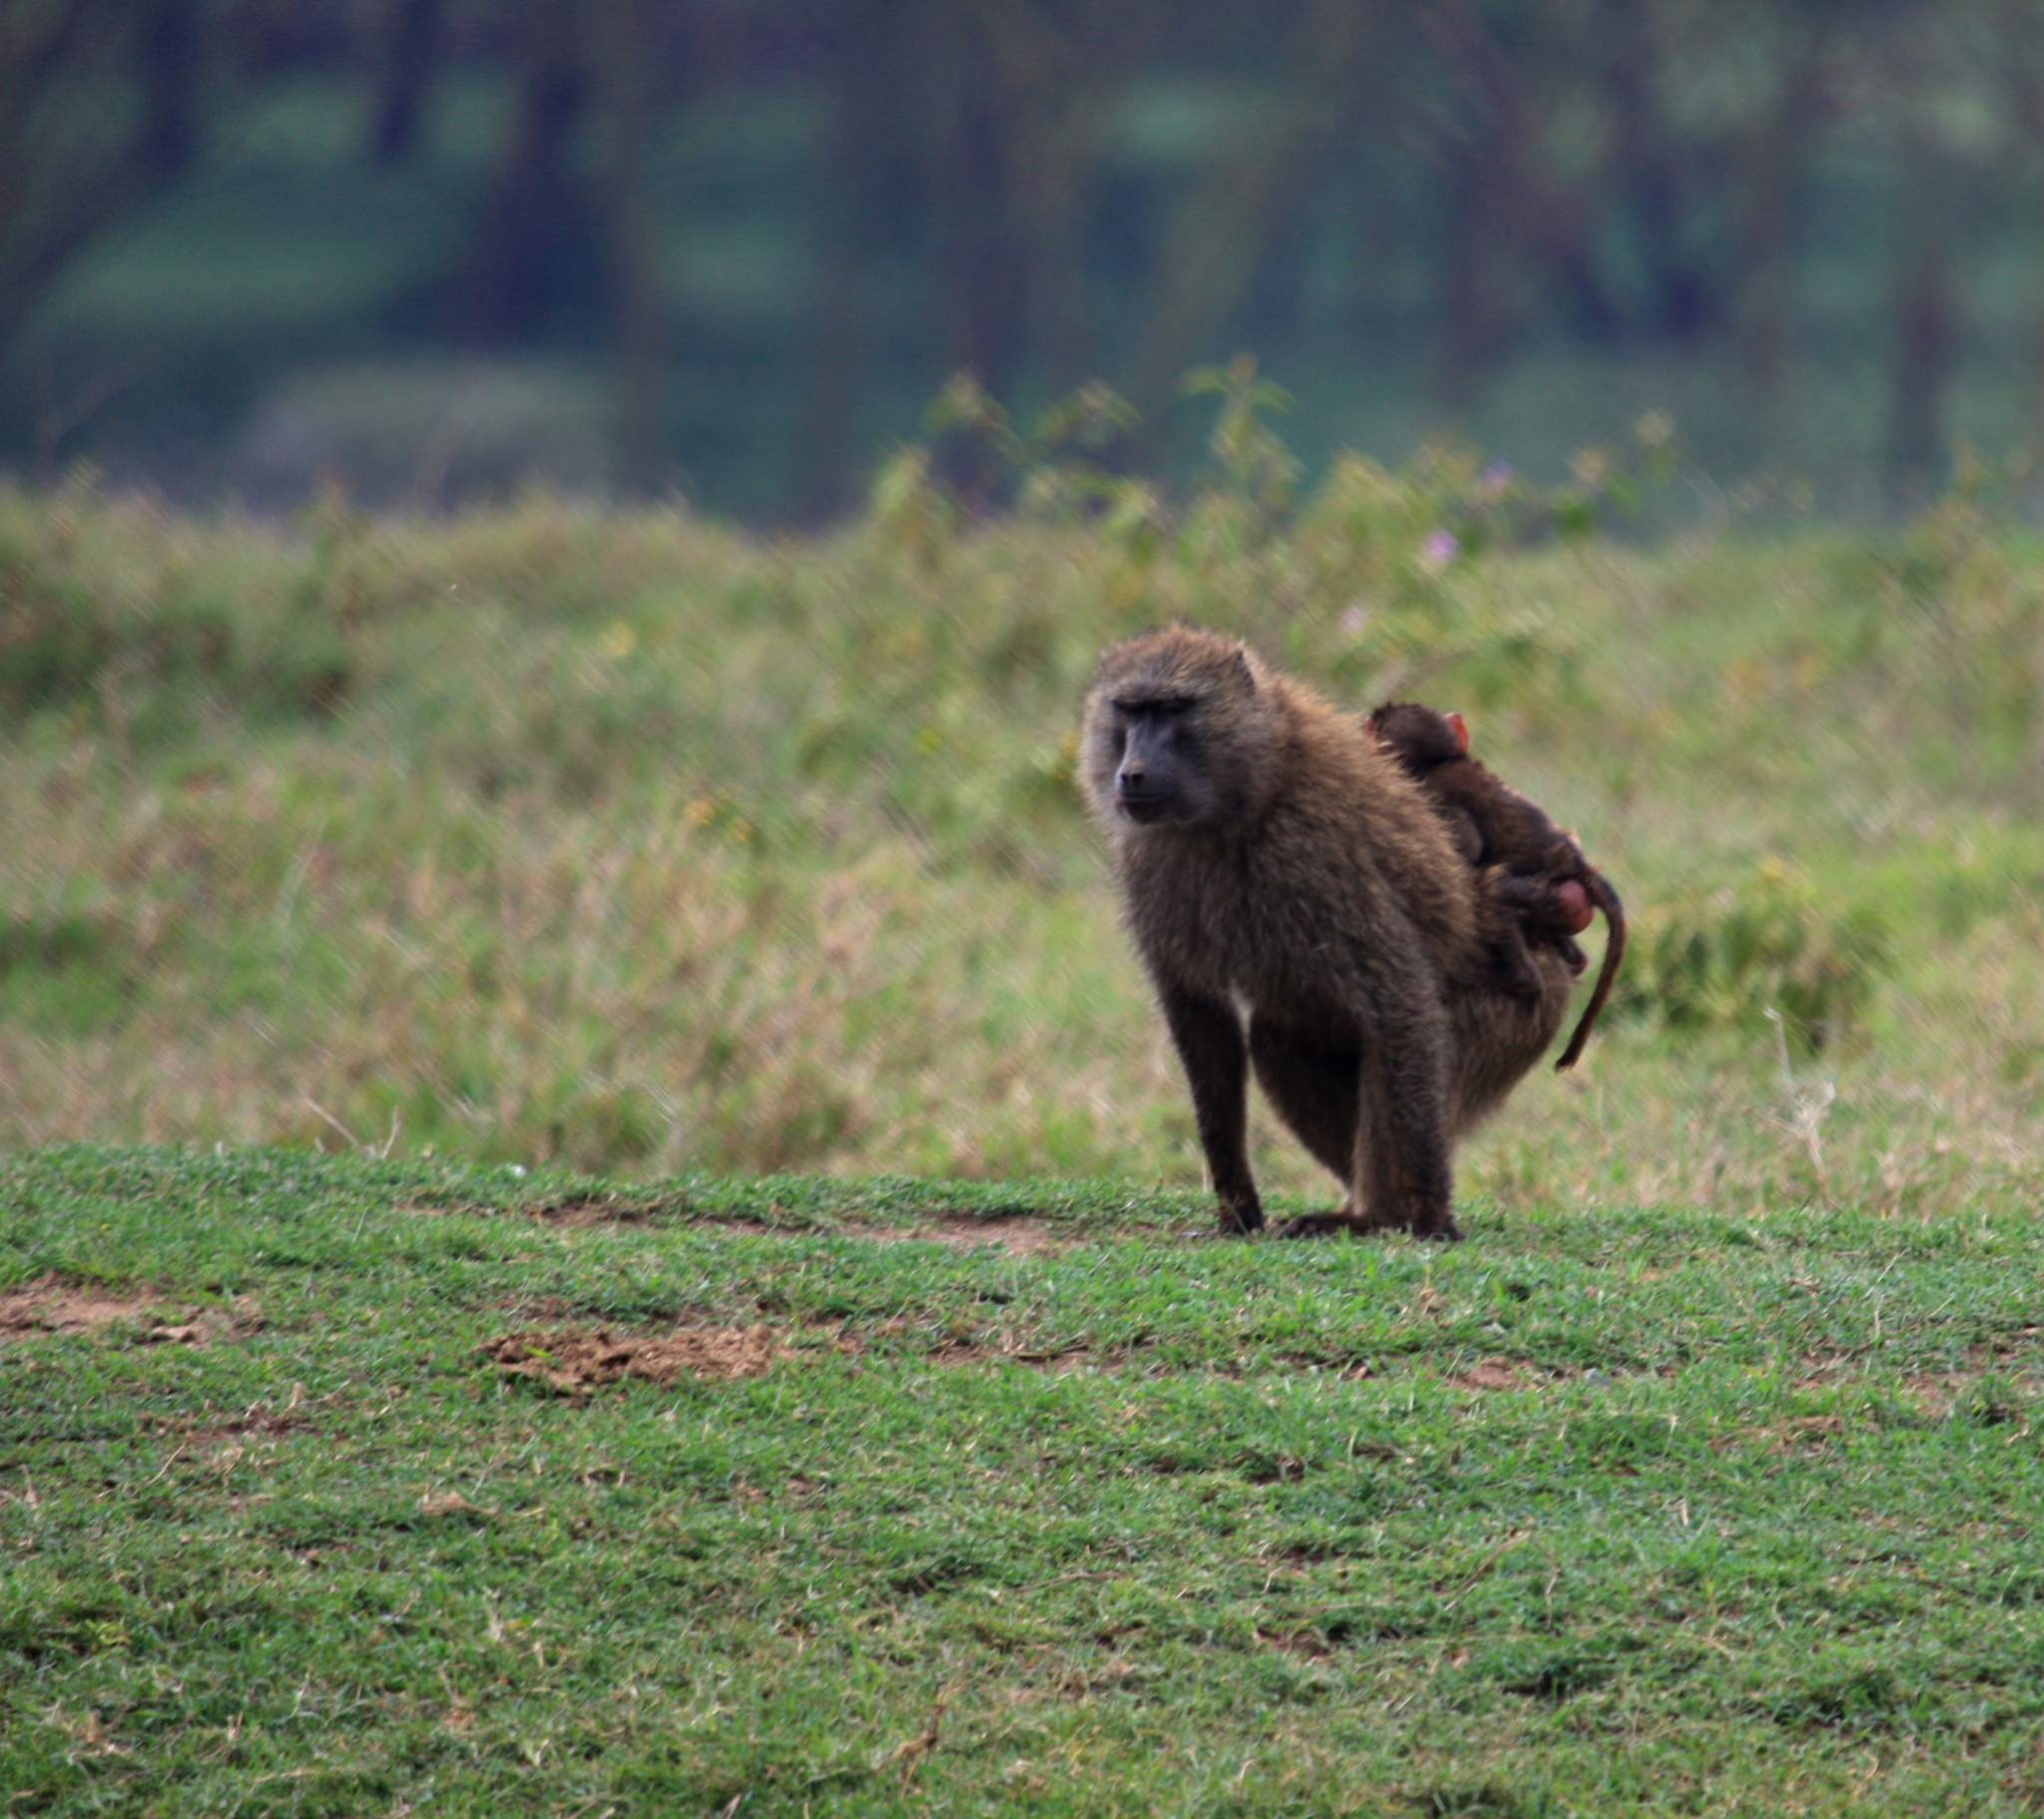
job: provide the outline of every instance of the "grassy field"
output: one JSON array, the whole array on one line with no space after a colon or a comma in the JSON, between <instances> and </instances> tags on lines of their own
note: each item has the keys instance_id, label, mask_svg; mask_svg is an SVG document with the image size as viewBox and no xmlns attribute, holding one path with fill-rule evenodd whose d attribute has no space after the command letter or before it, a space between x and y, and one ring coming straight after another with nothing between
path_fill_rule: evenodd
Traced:
<instances>
[{"instance_id":1,"label":"grassy field","mask_svg":"<svg viewBox=\"0 0 2044 1819\"><path fill-rule=\"evenodd\" d=\"M283 1152L221 1155L65 1148L0 1168L0 1801L9 1813L1098 1814L2035 1813L2044 1802L2044 1438L2037 1424L2044 1233L2026 1205L1917 1220L1813 1209L1491 1211L1466 1245L1220 1243L1198 1197L1083 1185L692 1177L638 1185Z\"/></svg>"},{"instance_id":2,"label":"grassy field","mask_svg":"<svg viewBox=\"0 0 2044 1819\"><path fill-rule=\"evenodd\" d=\"M1533 1079L1463 1170L1471 1191L1510 1207L1679 1205L1748 1212L1806 1201L1916 1217L2044 1187L2035 1112L2044 1059L2039 881L2044 881L2044 554L1965 498L1885 540L1814 530L1781 542L1701 531L1652 549L1506 533L1561 511L1447 457L1396 473L1348 462L1286 523L1262 514L1257 471L1167 519L1130 483L1095 517L1047 509L973 530L910 457L884 475L867 518L819 542L757 541L675 510L607 519L542 501L446 523L370 522L330 503L288 528L183 520L79 490L51 499L0 498L0 1145L86 1140L314 1144L633 1174L688 1169L1200 1180L1185 1097L1123 937L1070 777L1077 700L1106 639L1174 616L1233 629L1358 705L1403 690L1467 709L1481 754L1575 826L1632 904L1639 935L1616 1012L1576 1079ZM1313 1181L1290 1144L1259 1125L1260 1166L1295 1188Z\"/></svg>"},{"instance_id":3,"label":"grassy field","mask_svg":"<svg viewBox=\"0 0 2044 1819\"><path fill-rule=\"evenodd\" d=\"M2036 1567L2044 1022L2044 550L1972 492L1881 538L1812 529L1770 541L1718 525L1640 548L1574 533L1629 482L1617 456L1550 496L1446 453L1396 473L1349 461L1292 511L1281 457L1241 423L1219 483L1168 516L1144 487L1025 462L1021 513L976 525L911 453L881 475L868 515L825 540L760 541L673 510L603 518L537 498L451 522L367 521L331 500L289 527L182 519L85 489L0 505L0 1798L9 1812L1383 1812L1388 1813L2044 1811L2044 1581ZM1623 994L1577 1075L1536 1072L1460 1164L1462 1245L1214 1243L1187 1109L1070 786L1077 699L1104 641L1174 616L1233 630L1358 706L1395 691L1465 708L1481 755L1575 826L1635 911ZM1257 1163L1285 1211L1330 1205L1333 1189L1265 1122Z\"/></svg>"}]
</instances>

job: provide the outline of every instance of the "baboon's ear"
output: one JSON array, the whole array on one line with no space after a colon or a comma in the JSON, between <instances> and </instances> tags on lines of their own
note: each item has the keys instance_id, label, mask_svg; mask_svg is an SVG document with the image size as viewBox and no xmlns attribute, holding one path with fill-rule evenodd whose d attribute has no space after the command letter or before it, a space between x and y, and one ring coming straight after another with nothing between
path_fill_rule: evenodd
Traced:
<instances>
[{"instance_id":1,"label":"baboon's ear","mask_svg":"<svg viewBox=\"0 0 2044 1819\"><path fill-rule=\"evenodd\" d=\"M1235 653L1235 667L1239 673L1241 682L1247 690L1254 694L1257 688L1257 682L1254 666L1246 649L1238 647Z\"/></svg>"},{"instance_id":2,"label":"baboon's ear","mask_svg":"<svg viewBox=\"0 0 2044 1819\"><path fill-rule=\"evenodd\" d=\"M1453 731L1458 754L1466 757L1469 750L1470 740L1465 720L1459 712L1451 711L1443 716Z\"/></svg>"}]
</instances>

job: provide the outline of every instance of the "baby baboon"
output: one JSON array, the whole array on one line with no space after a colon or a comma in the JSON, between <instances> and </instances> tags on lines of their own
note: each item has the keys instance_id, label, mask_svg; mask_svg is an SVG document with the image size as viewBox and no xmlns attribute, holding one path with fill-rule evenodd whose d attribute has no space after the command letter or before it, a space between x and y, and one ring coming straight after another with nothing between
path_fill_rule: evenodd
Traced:
<instances>
[{"instance_id":1,"label":"baby baboon","mask_svg":"<svg viewBox=\"0 0 2044 1819\"><path fill-rule=\"evenodd\" d=\"M1351 1190L1344 1211L1292 1229L1403 1227L1425 1237L1451 1238L1451 1142L1500 1101L1555 1034L1574 978L1557 954L1534 956L1541 989L1533 998L1506 996L1489 983L1477 919L1477 881L1425 794L1361 726L1298 682L1264 669L1239 643L1183 628L1138 637L1103 656L1086 708L1082 760L1085 785L1109 841L1128 921L1185 1069L1226 1232L1250 1232L1265 1223L1246 1150L1246 1082L1251 1067L1280 1118Z\"/></svg>"},{"instance_id":2,"label":"baby baboon","mask_svg":"<svg viewBox=\"0 0 2044 1819\"><path fill-rule=\"evenodd\" d=\"M1480 918L1498 971L1508 991L1538 992L1540 980L1527 947L1526 934L1557 949L1578 973L1584 958L1572 937L1589 925L1595 904L1607 916L1608 942L1593 995L1557 1067L1564 1070L1575 1064L1606 1001L1625 950L1625 913L1615 890L1587 860L1577 842L1536 805L1468 755L1469 737L1462 716L1413 703L1384 703L1369 717L1369 729L1443 812L1463 856L1482 872L1495 913Z\"/></svg>"}]
</instances>

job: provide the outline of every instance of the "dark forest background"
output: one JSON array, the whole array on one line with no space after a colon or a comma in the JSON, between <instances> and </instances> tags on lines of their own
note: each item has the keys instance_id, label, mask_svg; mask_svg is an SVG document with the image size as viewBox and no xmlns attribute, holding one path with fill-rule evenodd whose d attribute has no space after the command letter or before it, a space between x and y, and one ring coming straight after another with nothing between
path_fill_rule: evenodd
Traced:
<instances>
[{"instance_id":1,"label":"dark forest background","mask_svg":"<svg viewBox=\"0 0 2044 1819\"><path fill-rule=\"evenodd\" d=\"M2044 425L2044 0L0 0L0 463L40 480L83 460L184 501L286 506L328 476L370 503L428 507L540 480L605 497L675 488L713 508L765 521L817 521L854 503L875 460L961 369L1025 413L1098 376L1130 400L1142 422L1115 458L1172 473L1196 460L1211 405L1183 394L1188 369L1247 350L1298 400L1284 434L1310 460L1339 445L1391 456L1450 432L1538 474L1653 409L1673 415L1700 474L1850 512L1904 507L1941 484L1962 443L2018 459Z\"/></svg>"}]
</instances>

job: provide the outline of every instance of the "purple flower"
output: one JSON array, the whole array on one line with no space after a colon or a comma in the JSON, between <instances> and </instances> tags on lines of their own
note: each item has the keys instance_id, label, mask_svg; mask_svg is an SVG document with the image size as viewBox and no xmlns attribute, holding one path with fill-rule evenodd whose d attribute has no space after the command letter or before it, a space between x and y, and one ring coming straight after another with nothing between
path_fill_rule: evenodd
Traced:
<instances>
[{"instance_id":1,"label":"purple flower","mask_svg":"<svg viewBox=\"0 0 2044 1819\"><path fill-rule=\"evenodd\" d=\"M1427 535L1420 545L1420 559L1423 567L1436 571L1444 569L1454 562L1460 552L1460 546L1454 535L1445 529L1436 529Z\"/></svg>"},{"instance_id":2,"label":"purple flower","mask_svg":"<svg viewBox=\"0 0 2044 1819\"><path fill-rule=\"evenodd\" d=\"M1477 484L1479 495L1488 500L1493 500L1501 496L1507 490L1514 478L1514 471L1510 464L1501 460L1494 460L1485 465L1479 474Z\"/></svg>"}]
</instances>

